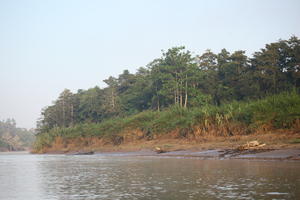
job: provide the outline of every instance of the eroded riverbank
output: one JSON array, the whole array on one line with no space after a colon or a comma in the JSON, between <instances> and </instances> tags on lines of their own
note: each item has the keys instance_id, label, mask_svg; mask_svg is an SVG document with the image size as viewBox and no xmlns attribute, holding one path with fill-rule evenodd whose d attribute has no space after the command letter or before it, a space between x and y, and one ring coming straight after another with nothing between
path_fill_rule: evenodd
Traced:
<instances>
[{"instance_id":1,"label":"eroded riverbank","mask_svg":"<svg viewBox=\"0 0 300 200\"><path fill-rule=\"evenodd\" d=\"M95 144L71 146L55 145L49 148L44 149L44 151L37 153L56 154L69 154L67 155L89 154L93 153L98 154L120 155L124 156L128 155L143 156L161 156L194 157L204 159L228 159L232 158L239 159L260 159L295 160L299 160L300 150L300 144L298 141L300 137L300 134L282 134L270 133L272 134L256 135L233 136L229 137L203 137L202 142L195 142L190 140L178 139L169 139L149 140L151 141L144 140L134 141L136 142L123 143L119 145L103 144ZM257 141L264 146L247 149L239 148L253 140ZM158 154L155 149L158 147L163 150L163 151Z\"/></svg>"}]
</instances>

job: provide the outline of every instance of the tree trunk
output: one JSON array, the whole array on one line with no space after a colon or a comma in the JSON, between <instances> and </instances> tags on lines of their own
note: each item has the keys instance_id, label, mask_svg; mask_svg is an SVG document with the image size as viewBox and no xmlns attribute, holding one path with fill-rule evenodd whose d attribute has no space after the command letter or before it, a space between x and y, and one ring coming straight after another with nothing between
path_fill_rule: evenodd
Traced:
<instances>
[{"instance_id":1,"label":"tree trunk","mask_svg":"<svg viewBox=\"0 0 300 200\"><path fill-rule=\"evenodd\" d=\"M176 94L176 104L180 103L179 102L179 99L178 94L179 96L178 91L178 84L176 82L176 92L175 90Z\"/></svg>"},{"instance_id":2,"label":"tree trunk","mask_svg":"<svg viewBox=\"0 0 300 200\"><path fill-rule=\"evenodd\" d=\"M114 89L112 87L112 108L114 109L115 108L115 104L114 93Z\"/></svg>"},{"instance_id":3,"label":"tree trunk","mask_svg":"<svg viewBox=\"0 0 300 200\"><path fill-rule=\"evenodd\" d=\"M158 91L157 84L155 88L156 89L157 101L157 111L160 111L160 101Z\"/></svg>"},{"instance_id":4,"label":"tree trunk","mask_svg":"<svg viewBox=\"0 0 300 200\"><path fill-rule=\"evenodd\" d=\"M180 82L180 106L183 107L183 94L182 87L183 83L182 85L182 79Z\"/></svg>"},{"instance_id":5,"label":"tree trunk","mask_svg":"<svg viewBox=\"0 0 300 200\"><path fill-rule=\"evenodd\" d=\"M64 102L64 99L62 100L62 107L64 108L62 110L63 110L63 127L65 127L65 102ZM64 97L63 97L64 98Z\"/></svg>"},{"instance_id":6,"label":"tree trunk","mask_svg":"<svg viewBox=\"0 0 300 200\"><path fill-rule=\"evenodd\" d=\"M71 104L71 126L73 126L74 122L74 109L73 111L74 107L73 109L73 104Z\"/></svg>"},{"instance_id":7,"label":"tree trunk","mask_svg":"<svg viewBox=\"0 0 300 200\"><path fill-rule=\"evenodd\" d=\"M187 87L187 76L186 74L185 88L185 102L184 106L186 109L187 105L188 98Z\"/></svg>"}]
</instances>

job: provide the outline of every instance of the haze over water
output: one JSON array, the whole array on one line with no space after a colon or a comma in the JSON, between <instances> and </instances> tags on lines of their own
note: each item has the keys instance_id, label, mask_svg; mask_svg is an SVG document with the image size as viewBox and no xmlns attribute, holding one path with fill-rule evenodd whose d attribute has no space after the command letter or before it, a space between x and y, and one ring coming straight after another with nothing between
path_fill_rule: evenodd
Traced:
<instances>
[{"instance_id":1,"label":"haze over water","mask_svg":"<svg viewBox=\"0 0 300 200\"><path fill-rule=\"evenodd\" d=\"M287 199L300 199L300 162L260 161L234 160L208 160L150 157L135 157L104 155L77 156L55 155L39 155L0 153L0 199L7 199L22 200L26 199L35 200L63 200L72 199L76 200L99 199L111 200L124 199L146 199L172 200L195 199Z\"/></svg>"}]
</instances>

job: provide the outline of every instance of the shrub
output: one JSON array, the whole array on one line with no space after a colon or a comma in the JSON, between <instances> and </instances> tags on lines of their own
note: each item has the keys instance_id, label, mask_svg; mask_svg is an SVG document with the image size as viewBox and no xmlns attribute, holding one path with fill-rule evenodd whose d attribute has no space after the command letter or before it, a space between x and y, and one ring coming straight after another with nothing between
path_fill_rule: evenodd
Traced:
<instances>
[{"instance_id":1,"label":"shrub","mask_svg":"<svg viewBox=\"0 0 300 200\"><path fill-rule=\"evenodd\" d=\"M161 112L148 110L134 115L123 118L115 118L109 119L100 123L88 123L76 124L75 126L66 128L54 128L47 132L37 135L34 147L37 150L50 146L57 136L67 139L81 137L100 137L107 138L114 144L119 145L123 140L121 133L125 130L138 129L144 132L146 138L151 139L154 134L164 134L178 129L180 137L186 137L191 130L193 126L198 125L206 126L212 124L217 127L228 123L237 124L243 124L251 128L256 128L265 125L270 125L274 128L291 128L296 119L300 119L300 95L296 92L287 92L276 95L273 95L260 100L244 102L233 102L229 104L225 104L220 106L206 105L202 107L196 107L187 109L176 106L170 107Z\"/></svg>"}]
</instances>

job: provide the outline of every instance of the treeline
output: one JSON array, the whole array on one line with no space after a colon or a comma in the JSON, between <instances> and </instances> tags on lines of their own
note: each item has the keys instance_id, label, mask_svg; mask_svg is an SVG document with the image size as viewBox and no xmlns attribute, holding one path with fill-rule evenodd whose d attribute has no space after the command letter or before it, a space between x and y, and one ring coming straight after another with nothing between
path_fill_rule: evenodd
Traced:
<instances>
[{"instance_id":1,"label":"treeline","mask_svg":"<svg viewBox=\"0 0 300 200\"><path fill-rule=\"evenodd\" d=\"M16 121L13 119L8 119L0 121L0 151L7 151L24 150L27 148L29 148L32 144L34 140L34 131L16 127Z\"/></svg>"},{"instance_id":2,"label":"treeline","mask_svg":"<svg viewBox=\"0 0 300 200\"><path fill-rule=\"evenodd\" d=\"M228 52L225 48L216 54L208 50L201 55L193 56L191 52L182 47L175 47L163 52L161 58L155 59L145 67L140 68L133 74L126 70L117 77L110 77L104 81L108 86L102 89L97 87L86 90L79 90L75 94L66 88L54 103L43 110L37 124L38 133L45 133L56 127L72 127L77 124L88 123L98 123L111 118L129 116L147 110L153 110L160 111L172 106L183 108L199 108L212 105L219 106L229 102L245 100L249 101L280 93L284 91L299 90L300 84L300 40L294 36L287 40L282 40L269 44L249 57L242 51Z\"/></svg>"},{"instance_id":3,"label":"treeline","mask_svg":"<svg viewBox=\"0 0 300 200\"><path fill-rule=\"evenodd\" d=\"M210 105L186 109L178 106L173 106L162 111L157 111L149 110L125 117L118 117L111 119L107 119L100 123L82 123L67 127L59 127L53 128L47 132L37 135L33 148L33 152L39 153L52 152L62 152L88 150L95 151L103 151L102 147L109 146L117 146L123 144L129 144L134 142L134 145L141 144L146 144L148 140L178 139L184 139L188 141L200 143L214 138L221 137L241 136L251 134L262 135L274 132L273 137L280 137L281 134L287 136L293 133L299 133L300 127L300 94L295 91L291 91L269 96L265 98L257 100L233 102L219 106Z\"/></svg>"}]
</instances>

